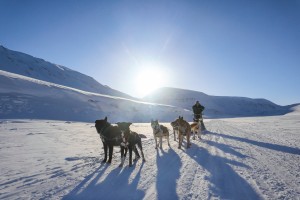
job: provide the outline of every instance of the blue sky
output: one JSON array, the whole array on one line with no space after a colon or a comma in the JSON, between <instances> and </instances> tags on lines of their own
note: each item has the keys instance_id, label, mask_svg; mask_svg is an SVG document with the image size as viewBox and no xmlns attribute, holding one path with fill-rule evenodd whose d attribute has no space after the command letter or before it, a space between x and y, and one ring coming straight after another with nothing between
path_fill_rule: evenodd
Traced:
<instances>
[{"instance_id":1,"label":"blue sky","mask_svg":"<svg viewBox=\"0 0 300 200\"><path fill-rule=\"evenodd\" d=\"M254 98L265 98L281 105L285 105L300 102L300 94L299 90L300 80L300 1L296 0L283 1L273 0L236 0L216 1L188 0L130 1L54 0L50 1L44 0L0 0L0 44L10 49L23 52L70 68L91 76L101 83L136 97L141 97L155 87L164 86L194 90L217 96L242 96ZM142 92L139 86L150 87Z\"/></svg>"}]
</instances>

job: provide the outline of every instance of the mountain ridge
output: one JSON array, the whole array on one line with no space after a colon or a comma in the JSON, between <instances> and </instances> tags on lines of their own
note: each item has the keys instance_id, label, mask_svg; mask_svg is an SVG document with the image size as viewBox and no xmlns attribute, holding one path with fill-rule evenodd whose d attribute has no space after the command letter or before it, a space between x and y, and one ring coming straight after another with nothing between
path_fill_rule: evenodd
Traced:
<instances>
[{"instance_id":1,"label":"mountain ridge","mask_svg":"<svg viewBox=\"0 0 300 200\"><path fill-rule=\"evenodd\" d=\"M111 88L109 86L103 85L98 82L93 78L89 76L84 74L61 65L55 64L40 58L35 57L21 52L11 50L1 45L0 46L0 69L9 72L22 75L33 78L71 87L87 91L128 98L134 98L129 95Z\"/></svg>"},{"instance_id":2,"label":"mountain ridge","mask_svg":"<svg viewBox=\"0 0 300 200\"><path fill-rule=\"evenodd\" d=\"M141 122L145 122L155 118L164 121L169 121L179 116L183 116L188 120L192 120L192 107L197 99L205 106L204 114L204 118L242 117L282 115L293 111L293 107L299 104L295 104L286 106L280 106L266 99L254 99L246 97L215 96L206 94L202 92L185 89L165 87L159 89L153 92L141 99L136 98L101 84L96 81L91 77L63 66L51 63L42 59L34 57L24 53L10 50L0 45L0 82L2 86L0 89L0 108L1 118L36 118L40 117L42 118L84 121L89 121L98 117L103 117L106 115L116 120Z\"/></svg>"},{"instance_id":3,"label":"mountain ridge","mask_svg":"<svg viewBox=\"0 0 300 200\"><path fill-rule=\"evenodd\" d=\"M139 101L132 99L128 99L121 97L112 96L96 93L89 92L40 80L13 73L0 70L0 83L4 87L0 87L0 119L42 119L61 120L76 121L93 122L97 119L103 118L107 116L111 122L125 121L138 122L150 122L151 119L158 119L163 122L169 121L173 120L178 113L190 119L191 113L183 109L172 106Z\"/></svg>"},{"instance_id":4,"label":"mountain ridge","mask_svg":"<svg viewBox=\"0 0 300 200\"><path fill-rule=\"evenodd\" d=\"M143 98L143 100L148 101L181 107L190 110L197 100L203 105L205 106L204 115L209 118L230 117L240 117L263 116L282 115L288 113L293 105L281 106L274 103L269 100L261 98L256 99L245 97L219 96L208 95L202 92L195 91L186 89L175 88L169 87L163 87L154 91L148 95Z\"/></svg>"}]
</instances>

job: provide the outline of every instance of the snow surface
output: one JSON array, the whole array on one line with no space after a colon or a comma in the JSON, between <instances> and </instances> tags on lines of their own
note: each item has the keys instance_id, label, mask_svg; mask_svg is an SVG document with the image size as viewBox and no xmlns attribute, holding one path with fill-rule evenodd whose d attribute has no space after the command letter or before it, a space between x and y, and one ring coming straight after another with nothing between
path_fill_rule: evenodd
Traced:
<instances>
[{"instance_id":1,"label":"snow surface","mask_svg":"<svg viewBox=\"0 0 300 200\"><path fill-rule=\"evenodd\" d=\"M203 140L192 140L192 147L188 149L177 149L178 143L171 138L171 147L169 148L163 139L163 149L155 149L150 123L133 123L131 129L147 137L142 139L146 161L138 160L133 167L128 167L128 158L125 162L125 167L119 168L120 161L119 148L115 146L112 164L100 164L103 157L102 145L93 123L86 123L66 121L36 120L0 120L0 199L124 199L248 199L299 199L300 195L300 116L299 107L291 114L282 116L247 118L221 119L213 119L204 121L208 131L202 136ZM170 123L164 124L170 128Z\"/></svg>"}]
</instances>

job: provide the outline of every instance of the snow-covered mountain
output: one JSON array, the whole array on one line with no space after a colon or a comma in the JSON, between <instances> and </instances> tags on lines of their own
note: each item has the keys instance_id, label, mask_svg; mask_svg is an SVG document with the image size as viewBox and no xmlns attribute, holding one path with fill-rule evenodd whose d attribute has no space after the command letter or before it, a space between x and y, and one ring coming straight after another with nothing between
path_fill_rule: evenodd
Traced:
<instances>
[{"instance_id":1,"label":"snow-covered mountain","mask_svg":"<svg viewBox=\"0 0 300 200\"><path fill-rule=\"evenodd\" d=\"M211 96L204 93L195 91L175 88L164 87L159 89L155 91L143 98L143 100L158 103L171 105L191 110L196 101L199 100L201 104L205 106L205 110L204 112L205 116L210 118L223 117L234 117L257 116L264 116L281 115L286 113L291 112L291 108L296 105L280 106L272 102L265 99L255 99L243 97L216 96Z\"/></svg>"},{"instance_id":2,"label":"snow-covered mountain","mask_svg":"<svg viewBox=\"0 0 300 200\"><path fill-rule=\"evenodd\" d=\"M0 118L4 119L15 118L68 120L93 122L98 119L108 116L110 122L126 121L139 122L150 122L151 119L157 119L160 121L169 121L175 119L178 115L182 115L187 118L191 117L191 112L184 109L175 107L150 103L96 93L89 92L69 87L48 82L0 70Z\"/></svg>"},{"instance_id":3,"label":"snow-covered mountain","mask_svg":"<svg viewBox=\"0 0 300 200\"><path fill-rule=\"evenodd\" d=\"M0 118L23 118L46 119L88 121L93 121L104 116L108 116L111 121L123 121L148 122L154 118L164 122L172 120L182 114L188 121L192 120L192 115L191 108L197 99L206 107L204 113L206 118L231 117L258 116L280 115L288 113L294 105L286 106L280 106L264 99L255 99L240 97L231 97L211 96L200 92L188 90L172 88L162 88L140 100L106 86L102 85L92 78L63 66L57 65L46 61L23 53L10 50L0 45Z\"/></svg>"},{"instance_id":4,"label":"snow-covered mountain","mask_svg":"<svg viewBox=\"0 0 300 200\"><path fill-rule=\"evenodd\" d=\"M128 98L134 98L126 94L103 85L98 82L91 77L70 69L66 67L48 62L42 59L31 56L24 53L19 52L10 50L0 45L0 69L5 71L14 73L41 80L66 86L75 88L86 91L110 95Z\"/></svg>"}]
</instances>

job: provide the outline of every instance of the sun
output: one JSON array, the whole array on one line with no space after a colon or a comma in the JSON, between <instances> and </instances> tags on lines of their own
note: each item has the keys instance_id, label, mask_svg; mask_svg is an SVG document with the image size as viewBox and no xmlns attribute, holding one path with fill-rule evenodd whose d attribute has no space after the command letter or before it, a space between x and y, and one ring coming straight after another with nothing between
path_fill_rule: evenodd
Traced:
<instances>
[{"instance_id":1,"label":"sun","mask_svg":"<svg viewBox=\"0 0 300 200\"><path fill-rule=\"evenodd\" d=\"M158 88L163 87L166 82L167 77L161 69L157 68L147 68L149 69L144 69L137 74L136 81L136 89L139 97L143 97L153 91Z\"/></svg>"}]
</instances>

